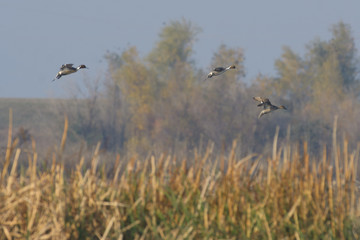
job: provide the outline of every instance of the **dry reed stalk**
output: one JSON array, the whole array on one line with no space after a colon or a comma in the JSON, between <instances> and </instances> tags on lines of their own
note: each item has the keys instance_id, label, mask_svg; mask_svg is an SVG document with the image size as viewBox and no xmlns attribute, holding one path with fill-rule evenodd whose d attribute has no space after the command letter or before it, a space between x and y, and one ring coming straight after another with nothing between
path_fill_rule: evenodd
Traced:
<instances>
[{"instance_id":1,"label":"dry reed stalk","mask_svg":"<svg viewBox=\"0 0 360 240\"><path fill-rule=\"evenodd\" d=\"M205 204L204 211L204 226L207 231L209 228L209 205L207 204Z\"/></svg>"},{"instance_id":2,"label":"dry reed stalk","mask_svg":"<svg viewBox=\"0 0 360 240\"><path fill-rule=\"evenodd\" d=\"M268 162L267 167L267 186L270 186L271 185L272 175L272 160L268 158L267 161Z\"/></svg>"},{"instance_id":3,"label":"dry reed stalk","mask_svg":"<svg viewBox=\"0 0 360 240\"><path fill-rule=\"evenodd\" d=\"M257 212L258 215L261 220L263 221L267 236L268 240L271 240L272 238L270 227L265 214L264 209L261 209L261 211Z\"/></svg>"},{"instance_id":4,"label":"dry reed stalk","mask_svg":"<svg viewBox=\"0 0 360 240\"><path fill-rule=\"evenodd\" d=\"M344 138L343 149L343 161L344 165L343 166L344 170L344 174L345 178L346 181L350 179L351 170L350 172L349 169L349 161L348 146L348 142L346 138Z\"/></svg>"},{"instance_id":5,"label":"dry reed stalk","mask_svg":"<svg viewBox=\"0 0 360 240\"><path fill-rule=\"evenodd\" d=\"M126 218L135 211L136 207L141 203L144 202L144 199L140 198L138 198L132 205L129 209L129 210L125 216L124 217ZM128 207L130 206L124 205L124 207Z\"/></svg>"},{"instance_id":6,"label":"dry reed stalk","mask_svg":"<svg viewBox=\"0 0 360 240\"><path fill-rule=\"evenodd\" d=\"M309 160L308 147L308 143L306 142L304 142L304 147L303 145L304 151L303 149L304 155L304 174L305 186L305 190L309 189L308 188L309 172Z\"/></svg>"},{"instance_id":7,"label":"dry reed stalk","mask_svg":"<svg viewBox=\"0 0 360 240\"><path fill-rule=\"evenodd\" d=\"M31 176L30 181L31 179L31 182L35 181L37 178L36 169L37 171L37 163L38 155L35 151L33 157L32 161Z\"/></svg>"},{"instance_id":8,"label":"dry reed stalk","mask_svg":"<svg viewBox=\"0 0 360 240\"><path fill-rule=\"evenodd\" d=\"M255 171L259 166L260 158L261 160L260 155L252 164L250 167L250 169L248 173L250 177L250 178L254 178L255 176ZM238 165L239 165L244 162L249 160L251 158L243 158L245 159L241 159L243 160L239 162Z\"/></svg>"},{"instance_id":9,"label":"dry reed stalk","mask_svg":"<svg viewBox=\"0 0 360 240\"><path fill-rule=\"evenodd\" d=\"M301 204L302 198L303 197L299 196L291 208L289 212L288 212L283 220L283 222L288 222L291 217L292 217L295 212L297 207Z\"/></svg>"},{"instance_id":10,"label":"dry reed stalk","mask_svg":"<svg viewBox=\"0 0 360 240\"><path fill-rule=\"evenodd\" d=\"M273 148L272 159L275 160L277 155L277 146L278 138L279 130L279 126L277 126L276 129L273 142Z\"/></svg>"},{"instance_id":11,"label":"dry reed stalk","mask_svg":"<svg viewBox=\"0 0 360 240\"><path fill-rule=\"evenodd\" d=\"M217 221L218 227L222 228L224 221L224 210L225 206L224 199L222 195L222 190L218 190L217 193L217 195L218 205L216 206L217 210Z\"/></svg>"},{"instance_id":12,"label":"dry reed stalk","mask_svg":"<svg viewBox=\"0 0 360 240\"><path fill-rule=\"evenodd\" d=\"M201 192L199 202L198 200L197 210L200 210L202 204L205 200L205 197L206 191L211 179L210 175L209 177L206 178L205 183L203 186L203 188Z\"/></svg>"},{"instance_id":13,"label":"dry reed stalk","mask_svg":"<svg viewBox=\"0 0 360 240\"><path fill-rule=\"evenodd\" d=\"M211 148L207 148L204 156L201 160L196 168L195 167L196 177L193 186L194 190L198 188L200 184L201 177L204 171L204 166L209 157L210 154L212 150Z\"/></svg>"},{"instance_id":14,"label":"dry reed stalk","mask_svg":"<svg viewBox=\"0 0 360 240\"><path fill-rule=\"evenodd\" d=\"M8 134L7 149L6 147L5 162L3 168L2 175L1 173L0 186L1 186L3 182L8 170L8 166L10 165L10 158L12 151L12 130L13 124L12 120L13 116L12 112L12 108L9 108L9 121Z\"/></svg>"},{"instance_id":15,"label":"dry reed stalk","mask_svg":"<svg viewBox=\"0 0 360 240\"><path fill-rule=\"evenodd\" d=\"M158 187L158 201L161 202L164 200L165 196L165 192L162 187L165 183L165 173L164 166L166 161L165 159L165 155L163 154L161 154L159 158L158 166L157 168L158 170L157 175Z\"/></svg>"},{"instance_id":16,"label":"dry reed stalk","mask_svg":"<svg viewBox=\"0 0 360 240\"><path fill-rule=\"evenodd\" d=\"M249 238L251 237L251 206L252 205L248 204L246 206L246 237Z\"/></svg>"},{"instance_id":17,"label":"dry reed stalk","mask_svg":"<svg viewBox=\"0 0 360 240\"><path fill-rule=\"evenodd\" d=\"M324 202L325 202L323 199L323 194L319 193L321 192L320 187L321 189L321 181L320 176L317 175L318 172L321 168L321 164L320 162L316 168L316 162L313 162L313 175L312 175L314 180L313 191L313 198L311 194L310 197L312 197L312 201L311 202L313 207L314 215L314 222L319 223L319 222L323 222L322 217L322 212L325 207L325 203L324 204L324 206L322 206L322 202Z\"/></svg>"},{"instance_id":18,"label":"dry reed stalk","mask_svg":"<svg viewBox=\"0 0 360 240\"><path fill-rule=\"evenodd\" d=\"M299 234L298 236L298 232L301 232L300 225L299 227L299 222L298 213L296 212L299 212L295 209L294 215L294 219L296 230L295 235L296 239L300 239Z\"/></svg>"},{"instance_id":19,"label":"dry reed stalk","mask_svg":"<svg viewBox=\"0 0 360 240\"><path fill-rule=\"evenodd\" d=\"M291 127L290 123L287 127L286 142L284 149L284 152L283 163L286 167L287 165L287 164L290 158L291 154L290 136L291 131Z\"/></svg>"},{"instance_id":20,"label":"dry reed stalk","mask_svg":"<svg viewBox=\"0 0 360 240\"><path fill-rule=\"evenodd\" d=\"M337 187L339 190L341 185L340 178L340 173L339 156L339 150L337 144L337 139L336 135L337 129L337 122L338 118L337 114L334 118L333 133L333 143L334 159L335 167L336 179Z\"/></svg>"},{"instance_id":21,"label":"dry reed stalk","mask_svg":"<svg viewBox=\"0 0 360 240\"><path fill-rule=\"evenodd\" d=\"M16 173L16 169L17 165L21 150L18 148L16 151L13 163L11 170L10 175L8 179L6 191L8 195L9 194L11 193L11 188L16 176L15 177Z\"/></svg>"},{"instance_id":22,"label":"dry reed stalk","mask_svg":"<svg viewBox=\"0 0 360 240\"><path fill-rule=\"evenodd\" d=\"M96 171L99 160L99 152L101 143L99 142L98 142L95 149L94 153L92 157L91 164L91 174L94 175L96 174Z\"/></svg>"},{"instance_id":23,"label":"dry reed stalk","mask_svg":"<svg viewBox=\"0 0 360 240\"><path fill-rule=\"evenodd\" d=\"M55 190L54 194L53 199L50 204L52 204L54 209L53 212L54 216L53 218L54 230L53 228L54 235L60 236L64 229L63 224L65 221L65 202L60 200L65 199L64 187L63 168L58 168L55 180Z\"/></svg>"},{"instance_id":24,"label":"dry reed stalk","mask_svg":"<svg viewBox=\"0 0 360 240\"><path fill-rule=\"evenodd\" d=\"M40 199L41 195L39 190L36 190L34 198L31 202L33 203L31 207L29 207L29 211L28 213L29 219L27 227L27 231L30 232L34 231L33 230L33 225L35 220L36 214L37 216L38 208L40 203Z\"/></svg>"},{"instance_id":25,"label":"dry reed stalk","mask_svg":"<svg viewBox=\"0 0 360 240\"><path fill-rule=\"evenodd\" d=\"M193 228L191 225L187 230L183 235L184 236L182 236L178 239L187 239L190 234L193 230Z\"/></svg>"},{"instance_id":26,"label":"dry reed stalk","mask_svg":"<svg viewBox=\"0 0 360 240\"><path fill-rule=\"evenodd\" d=\"M147 235L147 233L149 230L149 226L146 226L142 234L142 236L138 239L141 240L145 240Z\"/></svg>"},{"instance_id":27,"label":"dry reed stalk","mask_svg":"<svg viewBox=\"0 0 360 240\"><path fill-rule=\"evenodd\" d=\"M182 236L178 236L181 229L179 228L177 228L173 230L172 229L171 234L173 239L177 239L178 238ZM182 226L183 223L185 218L185 215L182 215L178 223L177 222L177 226Z\"/></svg>"},{"instance_id":28,"label":"dry reed stalk","mask_svg":"<svg viewBox=\"0 0 360 240\"><path fill-rule=\"evenodd\" d=\"M156 232L159 233L162 239L167 239L167 238L164 233L164 232L160 226L159 225L156 229Z\"/></svg>"},{"instance_id":29,"label":"dry reed stalk","mask_svg":"<svg viewBox=\"0 0 360 240\"><path fill-rule=\"evenodd\" d=\"M319 187L320 196L324 196L325 194L326 188L325 190L326 182L326 177L328 169L327 168L327 163L326 158L327 160L326 146L323 147L322 161L321 163L322 165L320 179L320 189ZM326 207L326 201L320 201L320 205L322 209L325 209Z\"/></svg>"},{"instance_id":30,"label":"dry reed stalk","mask_svg":"<svg viewBox=\"0 0 360 240\"><path fill-rule=\"evenodd\" d=\"M2 227L4 231L4 233L6 237L8 240L12 240L13 239L7 227L6 226L2 226Z\"/></svg>"},{"instance_id":31,"label":"dry reed stalk","mask_svg":"<svg viewBox=\"0 0 360 240\"><path fill-rule=\"evenodd\" d=\"M63 153L65 146L67 136L68 126L68 118L66 114L64 116L64 129L61 141L60 148L61 153Z\"/></svg>"},{"instance_id":32,"label":"dry reed stalk","mask_svg":"<svg viewBox=\"0 0 360 240\"><path fill-rule=\"evenodd\" d=\"M235 158L234 160L235 156L236 142L236 140L234 140L232 144L232 146L228 159L228 167L226 175L230 176L232 178L234 164Z\"/></svg>"},{"instance_id":33,"label":"dry reed stalk","mask_svg":"<svg viewBox=\"0 0 360 240\"><path fill-rule=\"evenodd\" d=\"M333 197L332 179L332 167L329 167L327 173L328 192L328 200L330 215L331 227L332 235L335 236L335 219L334 214Z\"/></svg>"},{"instance_id":34,"label":"dry reed stalk","mask_svg":"<svg viewBox=\"0 0 360 240\"><path fill-rule=\"evenodd\" d=\"M286 146L283 150L283 158L281 166L281 170L280 174L281 178L285 178L287 177L285 176L289 174L288 170L290 166L289 166L290 164L288 158L288 148L290 147Z\"/></svg>"},{"instance_id":35,"label":"dry reed stalk","mask_svg":"<svg viewBox=\"0 0 360 240\"><path fill-rule=\"evenodd\" d=\"M215 176L215 172L216 171L212 172L211 176L213 180L214 181L211 181L208 188L208 192L213 193L215 190L215 188L218 182L216 181L221 177L221 173L219 171Z\"/></svg>"},{"instance_id":36,"label":"dry reed stalk","mask_svg":"<svg viewBox=\"0 0 360 240\"><path fill-rule=\"evenodd\" d=\"M118 180L118 177L121 169L120 158L120 154L117 154L116 156L115 169L114 167L115 172L114 170L114 175L112 183L113 186L115 186Z\"/></svg>"},{"instance_id":37,"label":"dry reed stalk","mask_svg":"<svg viewBox=\"0 0 360 240\"><path fill-rule=\"evenodd\" d=\"M298 151L298 150L293 152L292 161L291 160L290 170L289 179L296 179L296 173L298 169L299 161L300 157Z\"/></svg>"},{"instance_id":38,"label":"dry reed stalk","mask_svg":"<svg viewBox=\"0 0 360 240\"><path fill-rule=\"evenodd\" d=\"M356 186L357 193L359 190L358 185L356 185L356 181L358 168L358 162L360 150L360 142L359 144L358 142L357 147L355 154L356 154L355 157L353 171L353 177L352 181L354 185L354 190ZM354 213L358 216L360 216L360 204L358 204L357 206L356 213ZM354 206L355 204L355 199L354 201Z\"/></svg>"},{"instance_id":39,"label":"dry reed stalk","mask_svg":"<svg viewBox=\"0 0 360 240\"><path fill-rule=\"evenodd\" d=\"M157 200L156 196L157 190L156 177L155 172L156 174L156 170L155 159L153 155L151 158L151 177L152 195L152 210L151 208L152 222L153 226L155 226L157 225L156 222L155 210L157 205Z\"/></svg>"},{"instance_id":40,"label":"dry reed stalk","mask_svg":"<svg viewBox=\"0 0 360 240\"><path fill-rule=\"evenodd\" d=\"M136 221L128 225L120 230L121 232L122 233L123 233L136 226L140 224L141 222L140 220L136 220Z\"/></svg>"},{"instance_id":41,"label":"dry reed stalk","mask_svg":"<svg viewBox=\"0 0 360 240\"><path fill-rule=\"evenodd\" d=\"M355 201L356 195L355 191L356 183L356 169L354 165L355 165L355 154L352 154L351 156L350 163L351 175L350 190L350 215L353 216L354 216L355 212Z\"/></svg>"},{"instance_id":42,"label":"dry reed stalk","mask_svg":"<svg viewBox=\"0 0 360 240\"><path fill-rule=\"evenodd\" d=\"M56 156L55 151L52 155L52 164L51 171L53 177L55 173L56 163Z\"/></svg>"},{"instance_id":43,"label":"dry reed stalk","mask_svg":"<svg viewBox=\"0 0 360 240\"><path fill-rule=\"evenodd\" d=\"M170 154L166 159L166 162L165 160L163 171L165 175L166 173L165 178L169 178L168 177L170 171L169 169L171 158Z\"/></svg>"},{"instance_id":44,"label":"dry reed stalk","mask_svg":"<svg viewBox=\"0 0 360 240\"><path fill-rule=\"evenodd\" d=\"M142 172L141 171L139 182L139 194L141 199L145 199L146 191L146 185L145 183L147 178L146 173L149 160L145 160ZM145 201L143 201L143 206L145 206Z\"/></svg>"},{"instance_id":45,"label":"dry reed stalk","mask_svg":"<svg viewBox=\"0 0 360 240\"><path fill-rule=\"evenodd\" d=\"M346 189L345 192L347 196L346 202L347 200L347 206L346 211L352 214L352 199L353 191L352 174L352 170L354 163L354 154L351 154L349 158L348 168L350 168L347 170L348 178L349 179L345 180L345 185Z\"/></svg>"},{"instance_id":46,"label":"dry reed stalk","mask_svg":"<svg viewBox=\"0 0 360 240\"><path fill-rule=\"evenodd\" d=\"M220 162L219 160L220 166L220 172L224 173L225 171L225 158L223 154L221 154L220 157Z\"/></svg>"},{"instance_id":47,"label":"dry reed stalk","mask_svg":"<svg viewBox=\"0 0 360 240\"><path fill-rule=\"evenodd\" d=\"M115 219L116 218L112 217L107 225L107 226L103 235L101 238L101 240L105 240L106 239L109 232L115 220Z\"/></svg>"}]
</instances>

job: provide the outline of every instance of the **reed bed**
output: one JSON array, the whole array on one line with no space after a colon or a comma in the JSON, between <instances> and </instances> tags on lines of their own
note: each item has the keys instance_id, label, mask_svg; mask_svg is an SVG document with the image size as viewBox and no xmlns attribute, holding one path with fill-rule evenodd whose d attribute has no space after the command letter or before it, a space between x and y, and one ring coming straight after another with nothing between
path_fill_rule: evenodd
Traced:
<instances>
[{"instance_id":1,"label":"reed bed","mask_svg":"<svg viewBox=\"0 0 360 240\"><path fill-rule=\"evenodd\" d=\"M105 164L101 163L100 144L98 144L91 158L89 168L84 165L87 160L84 156L74 159L76 166L71 172L70 176L64 175L64 165L61 160L66 138L67 120L59 149L54 152L52 166L47 170L39 170L36 150L28 155L29 163L26 171L20 172L18 160L22 152L11 139L11 125L9 129L8 147L1 171L0 196L0 239L360 239L358 187L356 183L358 155L358 150L349 153L347 140L334 149L335 156L330 156L325 149L320 159L310 159L307 143L300 149L288 143L281 147L275 135L272 156L252 155L241 158L236 155L236 141L229 153L214 157L213 149L210 145L203 154L195 152L193 158L181 160L169 155L151 156L146 160L134 157L125 162L117 155L110 174L105 173Z\"/></svg>"}]
</instances>

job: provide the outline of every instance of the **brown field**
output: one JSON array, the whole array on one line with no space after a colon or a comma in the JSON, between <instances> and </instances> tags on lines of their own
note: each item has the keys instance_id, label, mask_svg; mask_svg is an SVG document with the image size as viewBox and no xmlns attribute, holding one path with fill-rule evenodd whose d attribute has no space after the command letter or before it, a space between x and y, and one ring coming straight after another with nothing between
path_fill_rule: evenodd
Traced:
<instances>
[{"instance_id":1,"label":"brown field","mask_svg":"<svg viewBox=\"0 0 360 240\"><path fill-rule=\"evenodd\" d=\"M118 155L111 166L107 166L101 159L99 143L89 159L80 154L71 156L76 167L65 174L63 151L66 143L68 122L65 121L64 133L57 151L52 152L52 166L39 168L40 159L34 147L32 152L23 152L21 148L16 148L18 139L12 139L12 123L8 130L8 143L5 155L1 160L0 197L0 239L338 239L358 239L360 235L360 206L356 181L359 150L350 151L346 139L341 145L336 143L336 134L334 134L334 150L331 157L325 148L321 159L311 159L306 142L301 150L297 145L288 143L283 146L278 146L277 133L274 138L272 157L255 154L241 158L236 155L236 141L229 153L216 156L212 153L212 145L203 153L196 151L192 159L178 159L174 156L159 155L141 159L135 156L125 161ZM26 155L28 159L27 168L19 166L19 155ZM86 162L91 163L86 167Z\"/></svg>"}]
</instances>

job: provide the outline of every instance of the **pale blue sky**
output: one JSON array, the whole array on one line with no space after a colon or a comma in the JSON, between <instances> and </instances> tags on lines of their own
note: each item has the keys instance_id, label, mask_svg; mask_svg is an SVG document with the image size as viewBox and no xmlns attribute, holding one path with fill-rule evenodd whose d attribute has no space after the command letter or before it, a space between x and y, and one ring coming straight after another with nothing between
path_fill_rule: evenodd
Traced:
<instances>
[{"instance_id":1,"label":"pale blue sky","mask_svg":"<svg viewBox=\"0 0 360 240\"><path fill-rule=\"evenodd\" d=\"M212 55L222 43L232 47L240 47L244 49L245 56L246 80L251 81L259 73L267 75L275 75L274 62L282 54L282 46L288 45L297 53L302 55L305 51L305 45L316 38L327 40L331 36L329 29L332 25L341 21L351 25L356 46L360 47L360 1L309 0L295 1L290 0L236 1L199 1L189 0L173 1L167 0L155 1L117 1L113 0L59 1L40 0L26 1L0 1L0 27L1 31L0 60L1 71L0 84L0 97L24 97L41 98L66 96L67 86L88 77L93 78L101 76L106 70L106 64L103 57L107 50L119 52L134 44L143 56L149 53L158 39L158 35L165 22L185 18L203 29L194 47L195 52L194 59L198 67L209 70ZM86 64L90 69L66 76L55 82L51 82L62 63Z\"/></svg>"}]
</instances>

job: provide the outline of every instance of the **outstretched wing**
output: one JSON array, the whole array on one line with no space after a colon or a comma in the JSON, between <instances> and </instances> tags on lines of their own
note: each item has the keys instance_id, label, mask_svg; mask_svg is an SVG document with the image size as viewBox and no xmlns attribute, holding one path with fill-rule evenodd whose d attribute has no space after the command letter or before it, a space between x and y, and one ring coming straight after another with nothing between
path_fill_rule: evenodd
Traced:
<instances>
[{"instance_id":1,"label":"outstretched wing","mask_svg":"<svg viewBox=\"0 0 360 240\"><path fill-rule=\"evenodd\" d=\"M74 65L72 64L63 64L60 69L61 70L63 70L65 68L70 68Z\"/></svg>"},{"instance_id":2,"label":"outstretched wing","mask_svg":"<svg viewBox=\"0 0 360 240\"><path fill-rule=\"evenodd\" d=\"M223 67L217 67L213 69L213 71L220 72L224 71L226 69Z\"/></svg>"},{"instance_id":3,"label":"outstretched wing","mask_svg":"<svg viewBox=\"0 0 360 240\"><path fill-rule=\"evenodd\" d=\"M271 109L267 108L269 109L262 110L258 116L258 119L262 117L260 116L264 116L262 115L267 114L271 112Z\"/></svg>"},{"instance_id":4,"label":"outstretched wing","mask_svg":"<svg viewBox=\"0 0 360 240\"><path fill-rule=\"evenodd\" d=\"M259 107L263 106L265 108L270 107L272 105L269 99L267 98L257 97L253 97L253 99L261 103L257 105Z\"/></svg>"}]
</instances>

